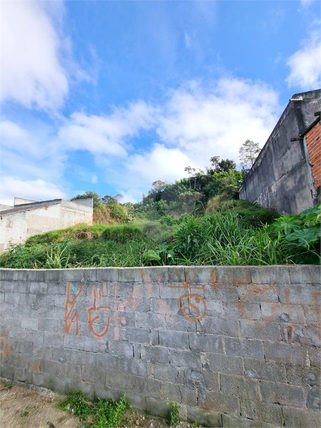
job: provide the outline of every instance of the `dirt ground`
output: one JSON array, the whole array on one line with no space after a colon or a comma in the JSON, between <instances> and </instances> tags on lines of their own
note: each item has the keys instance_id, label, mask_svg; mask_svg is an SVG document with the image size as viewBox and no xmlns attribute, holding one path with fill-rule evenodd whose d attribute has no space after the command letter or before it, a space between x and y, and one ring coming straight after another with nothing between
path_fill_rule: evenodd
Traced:
<instances>
[{"instance_id":1,"label":"dirt ground","mask_svg":"<svg viewBox=\"0 0 321 428\"><path fill-rule=\"evenodd\" d=\"M81 421L70 413L59 410L55 405L65 397L44 388L35 388L35 390L25 387L15 385L8 380L0 379L0 428L87 428L89 425ZM123 419L123 424L118 428L168 428L169 426L165 420L147 415L136 410L129 409ZM193 425L186 423L181 423L178 428L192 428Z\"/></svg>"}]
</instances>

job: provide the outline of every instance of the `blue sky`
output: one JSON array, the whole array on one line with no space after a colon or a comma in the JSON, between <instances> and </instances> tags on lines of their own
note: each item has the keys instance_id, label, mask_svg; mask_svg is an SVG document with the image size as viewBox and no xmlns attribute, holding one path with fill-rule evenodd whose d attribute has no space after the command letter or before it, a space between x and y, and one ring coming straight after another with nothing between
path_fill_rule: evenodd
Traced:
<instances>
[{"instance_id":1,"label":"blue sky","mask_svg":"<svg viewBox=\"0 0 321 428\"><path fill-rule=\"evenodd\" d=\"M185 176L184 167L189 166L199 169L209 165L209 157L233 158L239 165L238 150L246 138L264 144L292 95L321 87L321 4L320 0L246 1L126 1L0 0L0 100L1 174L0 203L12 204L14 196L38 200L72 197L87 190L93 190L102 195L123 194L122 202L140 201L143 193L147 194L152 182L159 179L170 183Z\"/></svg>"}]
</instances>

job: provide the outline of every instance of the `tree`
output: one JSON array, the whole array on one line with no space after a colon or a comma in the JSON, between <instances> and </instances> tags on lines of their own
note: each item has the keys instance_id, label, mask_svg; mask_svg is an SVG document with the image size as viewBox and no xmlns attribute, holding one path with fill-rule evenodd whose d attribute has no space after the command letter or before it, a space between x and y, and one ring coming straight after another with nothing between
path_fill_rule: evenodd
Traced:
<instances>
[{"instance_id":1,"label":"tree","mask_svg":"<svg viewBox=\"0 0 321 428\"><path fill-rule=\"evenodd\" d=\"M250 140L246 140L241 146L239 150L239 158L241 161L241 165L245 168L251 168L253 165L261 149L259 146L259 143L256 143Z\"/></svg>"},{"instance_id":2,"label":"tree","mask_svg":"<svg viewBox=\"0 0 321 428\"><path fill-rule=\"evenodd\" d=\"M185 171L187 172L189 177L189 182L191 188L191 178L196 170L197 169L190 167L192 166L188 166L184 168L184 172ZM195 181L194 183L194 188L195 186Z\"/></svg>"},{"instance_id":3,"label":"tree","mask_svg":"<svg viewBox=\"0 0 321 428\"><path fill-rule=\"evenodd\" d=\"M210 161L213 167L215 173L223 172L227 172L231 170L235 170L236 168L236 164L233 160L227 159L222 159L220 162L220 157L218 156L214 156L210 158Z\"/></svg>"},{"instance_id":4,"label":"tree","mask_svg":"<svg viewBox=\"0 0 321 428\"><path fill-rule=\"evenodd\" d=\"M93 207L94 209L99 207L101 204L102 203L101 196L94 191L86 191L85 193L81 194L78 195L71 199L72 200L80 199L93 198Z\"/></svg>"},{"instance_id":5,"label":"tree","mask_svg":"<svg viewBox=\"0 0 321 428\"><path fill-rule=\"evenodd\" d=\"M166 182L160 181L162 180L157 180L152 183L153 189L157 191L161 191L165 189L166 185Z\"/></svg>"}]
</instances>

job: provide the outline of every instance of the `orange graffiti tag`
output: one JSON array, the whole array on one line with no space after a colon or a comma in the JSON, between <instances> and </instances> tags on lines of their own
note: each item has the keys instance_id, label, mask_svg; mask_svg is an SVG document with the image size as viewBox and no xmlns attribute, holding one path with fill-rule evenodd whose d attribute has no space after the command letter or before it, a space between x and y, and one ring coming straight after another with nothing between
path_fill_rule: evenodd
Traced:
<instances>
[{"instance_id":1,"label":"orange graffiti tag","mask_svg":"<svg viewBox=\"0 0 321 428\"><path fill-rule=\"evenodd\" d=\"M92 294L93 304L91 307L87 307L86 310L87 310L88 324L90 332L97 338L101 338L108 332L110 321L110 317L107 318L106 326L105 327L102 332L98 333L99 332L95 331L94 325L95 321L96 321L101 318L101 315L99 315L93 316L93 311L106 311L110 309L110 307L108 306L97 306L97 294L100 300L102 297L101 288L92 287ZM106 286L104 283L104 290L105 294L107 294L106 290Z\"/></svg>"},{"instance_id":2,"label":"orange graffiti tag","mask_svg":"<svg viewBox=\"0 0 321 428\"><path fill-rule=\"evenodd\" d=\"M178 301L178 306L180 310L181 308L185 319L192 322L197 322L201 320L205 317L207 310L207 306L204 297L199 294L193 293L195 294L186 294L181 296ZM188 303L184 305L184 299L186 303L186 298Z\"/></svg>"},{"instance_id":3,"label":"orange graffiti tag","mask_svg":"<svg viewBox=\"0 0 321 428\"><path fill-rule=\"evenodd\" d=\"M186 271L185 274L185 281L179 281L181 282L181 286L175 286L171 285L167 286L170 288L183 289L192 289L205 290L205 287L203 286L198 286L196 285L192 286L193 283L196 276L195 274L193 278L193 279L189 281L187 280Z\"/></svg>"},{"instance_id":4,"label":"orange graffiti tag","mask_svg":"<svg viewBox=\"0 0 321 428\"><path fill-rule=\"evenodd\" d=\"M68 334L70 333L73 323L76 322L76 334L79 335L79 330L78 311L75 311L71 318L70 317L72 312L76 305L78 299L82 291L82 285L79 289L77 293L73 299L71 301L70 297L70 293L71 283L68 282L67 285L66 295L65 306L65 316L64 323L65 333Z\"/></svg>"},{"instance_id":5,"label":"orange graffiti tag","mask_svg":"<svg viewBox=\"0 0 321 428\"><path fill-rule=\"evenodd\" d=\"M321 309L318 300L318 296L321 296L321 292L314 292L313 295L314 300L315 304L316 311L318 319L318 324L319 336L321 339Z\"/></svg>"}]
</instances>

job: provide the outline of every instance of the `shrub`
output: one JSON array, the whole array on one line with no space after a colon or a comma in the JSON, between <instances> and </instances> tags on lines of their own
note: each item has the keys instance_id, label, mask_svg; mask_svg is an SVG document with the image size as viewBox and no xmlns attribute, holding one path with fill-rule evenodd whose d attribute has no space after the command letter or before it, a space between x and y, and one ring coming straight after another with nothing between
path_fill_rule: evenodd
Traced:
<instances>
[{"instance_id":1,"label":"shrub","mask_svg":"<svg viewBox=\"0 0 321 428\"><path fill-rule=\"evenodd\" d=\"M114 225L116 226L111 226L105 229L101 236L102 239L106 241L108 240L113 241L120 243L124 243L129 240L140 240L144 239L144 236L140 229L134 226L130 225Z\"/></svg>"}]
</instances>

